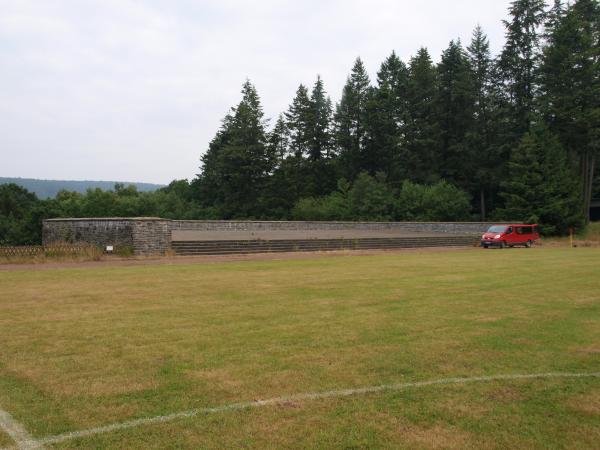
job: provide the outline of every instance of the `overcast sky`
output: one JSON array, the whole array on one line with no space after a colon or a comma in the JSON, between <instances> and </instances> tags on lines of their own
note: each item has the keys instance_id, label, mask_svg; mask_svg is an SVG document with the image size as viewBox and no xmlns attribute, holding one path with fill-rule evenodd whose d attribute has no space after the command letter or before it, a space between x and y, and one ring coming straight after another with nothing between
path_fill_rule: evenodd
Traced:
<instances>
[{"instance_id":1,"label":"overcast sky","mask_svg":"<svg viewBox=\"0 0 600 450\"><path fill-rule=\"evenodd\" d=\"M239 102L241 85L247 77L256 85L267 117L274 118L290 104L299 83L311 85L319 73L332 100L338 101L347 76L356 57L361 56L373 78L381 62L393 49L405 61L422 46L428 47L435 61L452 38L468 43L473 29L479 22L489 36L494 53L501 48L505 36L501 20L506 18L509 0L305 0L287 1L265 0L163 0L134 1L128 0L0 0L0 175L54 179L144 181L162 183L181 178L193 178L198 171L199 159L229 108Z\"/></svg>"}]
</instances>

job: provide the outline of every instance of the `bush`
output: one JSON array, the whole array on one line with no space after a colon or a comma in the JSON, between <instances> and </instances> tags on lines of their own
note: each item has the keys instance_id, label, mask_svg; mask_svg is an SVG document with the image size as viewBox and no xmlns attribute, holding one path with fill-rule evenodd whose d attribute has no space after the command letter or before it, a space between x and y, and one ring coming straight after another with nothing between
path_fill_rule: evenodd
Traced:
<instances>
[{"instance_id":1,"label":"bush","mask_svg":"<svg viewBox=\"0 0 600 450\"><path fill-rule=\"evenodd\" d=\"M372 177L364 172L358 176L349 192L349 197L350 214L353 220L374 221L388 221L393 220L395 203L393 191L387 185L382 174Z\"/></svg>"},{"instance_id":2,"label":"bush","mask_svg":"<svg viewBox=\"0 0 600 450\"><path fill-rule=\"evenodd\" d=\"M297 202L292 213L295 220L341 220L386 221L396 220L411 221L461 221L470 219L470 199L467 193L444 181L439 182L431 186L421 185L405 180L399 193L395 196L393 190L386 184L381 175L372 177L365 173L361 173L350 188L348 181L343 179L339 181L337 191L324 197L302 199Z\"/></svg>"},{"instance_id":3,"label":"bush","mask_svg":"<svg viewBox=\"0 0 600 450\"><path fill-rule=\"evenodd\" d=\"M396 216L398 220L413 221L462 221L470 219L471 208L469 195L455 186L450 184L445 181L441 181L431 186L420 185L405 180L399 193L396 205Z\"/></svg>"}]
</instances>

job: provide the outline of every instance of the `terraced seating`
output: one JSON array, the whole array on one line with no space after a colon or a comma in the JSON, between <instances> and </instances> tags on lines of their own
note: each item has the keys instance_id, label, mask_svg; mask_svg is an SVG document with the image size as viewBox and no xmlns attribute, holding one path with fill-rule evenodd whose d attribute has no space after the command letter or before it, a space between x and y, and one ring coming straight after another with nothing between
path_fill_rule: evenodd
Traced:
<instances>
[{"instance_id":1,"label":"terraced seating","mask_svg":"<svg viewBox=\"0 0 600 450\"><path fill-rule=\"evenodd\" d=\"M473 246L478 243L478 237L469 235L450 235L446 236L409 237L389 238L326 239L262 240L218 240L196 241L172 241L172 247L177 255L217 255L258 253L323 251L344 250L388 249L407 248L444 247L460 247Z\"/></svg>"}]
</instances>

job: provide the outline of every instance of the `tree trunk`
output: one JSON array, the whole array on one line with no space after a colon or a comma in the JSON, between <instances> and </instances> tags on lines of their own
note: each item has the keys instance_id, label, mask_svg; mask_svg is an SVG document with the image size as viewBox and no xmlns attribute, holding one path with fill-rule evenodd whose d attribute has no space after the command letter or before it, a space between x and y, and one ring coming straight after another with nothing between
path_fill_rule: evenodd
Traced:
<instances>
[{"instance_id":1,"label":"tree trunk","mask_svg":"<svg viewBox=\"0 0 600 450\"><path fill-rule=\"evenodd\" d=\"M593 182L595 171L595 155L588 150L584 154L581 161L582 179L582 191L583 196L582 200L583 214L586 224L590 222L590 210L591 206Z\"/></svg>"},{"instance_id":2,"label":"tree trunk","mask_svg":"<svg viewBox=\"0 0 600 450\"><path fill-rule=\"evenodd\" d=\"M481 187L480 190L480 220L485 223L486 217L486 207L485 196L485 192L483 187Z\"/></svg>"},{"instance_id":3,"label":"tree trunk","mask_svg":"<svg viewBox=\"0 0 600 450\"><path fill-rule=\"evenodd\" d=\"M596 162L595 160L595 156L593 153L589 155L589 165L588 184L587 189L588 189L587 193L586 216L585 214L586 223L590 223L591 217L590 213L591 211L591 205L593 188L593 184L595 173L595 166Z\"/></svg>"}]
</instances>

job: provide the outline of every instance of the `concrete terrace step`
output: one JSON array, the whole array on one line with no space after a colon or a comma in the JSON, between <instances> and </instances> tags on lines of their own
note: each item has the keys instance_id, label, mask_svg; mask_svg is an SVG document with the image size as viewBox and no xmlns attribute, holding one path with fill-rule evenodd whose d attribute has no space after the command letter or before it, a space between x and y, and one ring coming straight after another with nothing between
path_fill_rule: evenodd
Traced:
<instances>
[{"instance_id":1,"label":"concrete terrace step","mask_svg":"<svg viewBox=\"0 0 600 450\"><path fill-rule=\"evenodd\" d=\"M434 236L412 237L394 237L378 238L374 237L370 238L346 238L324 239L252 239L224 240L194 240L182 241L174 240L173 243L180 244L213 244L236 243L262 243L266 242L273 243L304 242L321 242L354 241L417 241L448 240L453 240L476 239L476 237L467 235L451 235L447 236Z\"/></svg>"},{"instance_id":2,"label":"concrete terrace step","mask_svg":"<svg viewBox=\"0 0 600 450\"><path fill-rule=\"evenodd\" d=\"M238 240L216 241L172 241L172 247L177 255L208 255L231 254L260 253L306 251L351 250L433 247L456 246L471 246L477 243L478 239L472 236L443 236L441 237L432 237L380 238L340 239L277 240Z\"/></svg>"},{"instance_id":3,"label":"concrete terrace step","mask_svg":"<svg viewBox=\"0 0 600 450\"><path fill-rule=\"evenodd\" d=\"M368 241L369 242L353 241L323 242L301 242L279 243L266 242L260 243L245 243L213 244L185 245L173 244L173 248L183 250L217 249L236 248L234 249L255 248L264 248L313 247L317 248L326 247L335 247L376 246L417 245L437 245L460 244L471 245L476 241L471 239L469 240L446 240L400 241L386 242Z\"/></svg>"},{"instance_id":4,"label":"concrete terrace step","mask_svg":"<svg viewBox=\"0 0 600 450\"><path fill-rule=\"evenodd\" d=\"M454 238L452 239L398 239L394 240L380 239L358 240L335 240L295 241L249 241L227 242L188 242L182 243L177 241L172 244L174 247L185 248L205 248L235 246L237 247L260 246L265 246L308 245L315 245L319 246L332 244L336 245L371 244L381 244L379 243L390 244L419 243L472 242L477 239L458 239Z\"/></svg>"}]
</instances>

